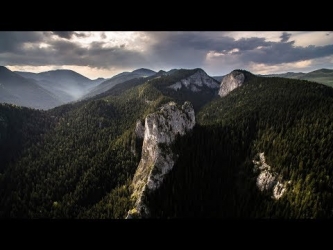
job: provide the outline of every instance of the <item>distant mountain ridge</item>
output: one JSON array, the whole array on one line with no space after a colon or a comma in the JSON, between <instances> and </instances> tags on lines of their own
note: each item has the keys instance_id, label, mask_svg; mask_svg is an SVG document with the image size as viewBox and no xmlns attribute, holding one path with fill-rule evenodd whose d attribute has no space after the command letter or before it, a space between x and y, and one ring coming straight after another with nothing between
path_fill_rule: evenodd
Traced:
<instances>
[{"instance_id":1,"label":"distant mountain ridge","mask_svg":"<svg viewBox=\"0 0 333 250\"><path fill-rule=\"evenodd\" d=\"M294 79L299 79L304 80L313 81L327 85L333 87L333 69L327 69L324 68L316 70L307 73L299 72L290 72L274 74L257 74L258 76L265 77L280 77ZM221 75L223 76L211 76L215 79L220 82L221 82L226 75Z\"/></svg>"},{"instance_id":2,"label":"distant mountain ridge","mask_svg":"<svg viewBox=\"0 0 333 250\"><path fill-rule=\"evenodd\" d=\"M51 92L41 87L36 80L23 77L11 71L4 66L0 66L0 102L8 103L32 108L41 109L46 109L54 107L62 104L58 97Z\"/></svg>"},{"instance_id":3,"label":"distant mountain ridge","mask_svg":"<svg viewBox=\"0 0 333 250\"><path fill-rule=\"evenodd\" d=\"M123 72L112 77L102 82L93 88L90 92L85 95L82 99L84 99L95 96L109 90L110 89L114 86L120 83L136 78L152 76L152 75L156 74L156 72L148 69L142 68L129 72Z\"/></svg>"},{"instance_id":4,"label":"distant mountain ridge","mask_svg":"<svg viewBox=\"0 0 333 250\"><path fill-rule=\"evenodd\" d=\"M324 68L316 70L306 73L300 72L296 73L294 72L290 72L278 74L272 74L262 75L260 76L269 77L281 77L285 78L298 79L312 81L320 83L333 87L333 69L329 69Z\"/></svg>"},{"instance_id":5,"label":"distant mountain ridge","mask_svg":"<svg viewBox=\"0 0 333 250\"><path fill-rule=\"evenodd\" d=\"M161 84L160 79L157 86L163 93L167 95L171 94L184 101L187 97L194 102L195 109L214 96L216 96L219 88L221 89L223 79L228 75L218 76L209 76L201 68L202 73L195 73L196 69L189 70L183 69L172 69L168 71L160 70L158 72L145 68L141 68L128 72L122 72L108 79L102 78L97 78L92 80L72 70L62 69L54 70L38 73L15 71L11 71L2 65L0 72L0 101L27 107L42 109L49 109L67 103L91 98L106 93L118 84L128 82L127 86L131 86L145 81L145 78L153 77L150 80L160 77L173 76L167 79L173 79L168 86ZM288 72L280 74L257 75L264 77L277 77L306 80L321 83L333 87L333 70L323 68L308 73L296 72ZM192 71L199 76L190 75ZM211 81L211 85L206 85L207 81ZM133 79L140 79L144 79L137 82ZM205 79L201 82L198 78ZM123 89L120 85L117 89ZM202 104L198 103L206 99ZM207 97L201 98L203 94ZM129 80L134 80L131 84ZM203 91L202 93L193 93ZM224 84L224 87L228 86Z\"/></svg>"},{"instance_id":6,"label":"distant mountain ridge","mask_svg":"<svg viewBox=\"0 0 333 250\"><path fill-rule=\"evenodd\" d=\"M87 93L105 79L99 78L95 80L92 80L74 71L70 70L59 69L55 70L38 73L24 72L16 72L24 77L29 78L36 80L39 85L44 88L56 95L63 103L74 101L78 99Z\"/></svg>"}]
</instances>

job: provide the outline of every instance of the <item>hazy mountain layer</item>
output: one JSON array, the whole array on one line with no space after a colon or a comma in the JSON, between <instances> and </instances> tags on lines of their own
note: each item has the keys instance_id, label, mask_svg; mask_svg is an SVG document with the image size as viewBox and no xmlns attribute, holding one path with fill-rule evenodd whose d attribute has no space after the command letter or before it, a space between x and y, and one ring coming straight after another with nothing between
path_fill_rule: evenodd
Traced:
<instances>
[{"instance_id":1,"label":"hazy mountain layer","mask_svg":"<svg viewBox=\"0 0 333 250\"><path fill-rule=\"evenodd\" d=\"M289 72L281 74L273 74L267 75L265 76L272 77L281 77L288 78L299 79L317 82L320 83L333 87L333 70L329 69L321 69L306 73L299 73Z\"/></svg>"},{"instance_id":2,"label":"hazy mountain layer","mask_svg":"<svg viewBox=\"0 0 333 250\"><path fill-rule=\"evenodd\" d=\"M62 104L61 100L55 95L51 92L43 88L34 80L25 78L7 69L6 67L0 66L0 102L4 103L8 103L32 108L41 109L48 109Z\"/></svg>"},{"instance_id":3,"label":"hazy mountain layer","mask_svg":"<svg viewBox=\"0 0 333 250\"><path fill-rule=\"evenodd\" d=\"M52 71L43 72L39 73L21 72L16 72L24 77L29 78L36 80L39 85L50 92L57 96L57 98L61 100L62 104L73 101L77 100L92 90L96 86L106 79L101 78L95 79L97 80L92 80L74 71L70 70L54 70Z\"/></svg>"},{"instance_id":4,"label":"hazy mountain layer","mask_svg":"<svg viewBox=\"0 0 333 250\"><path fill-rule=\"evenodd\" d=\"M114 76L111 78L101 83L94 88L88 93L83 98L87 98L95 96L104 92L105 92L110 89L114 86L118 84L135 78L146 77L154 75L157 72L147 69L145 69L141 68L143 69L138 69L131 72L124 72Z\"/></svg>"}]
</instances>

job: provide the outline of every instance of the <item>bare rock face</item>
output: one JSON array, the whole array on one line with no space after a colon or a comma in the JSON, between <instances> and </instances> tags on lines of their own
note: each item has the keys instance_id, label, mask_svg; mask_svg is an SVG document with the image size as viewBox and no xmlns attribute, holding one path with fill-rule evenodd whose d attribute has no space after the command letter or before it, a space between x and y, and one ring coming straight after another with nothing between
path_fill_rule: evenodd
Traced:
<instances>
[{"instance_id":1,"label":"bare rock face","mask_svg":"<svg viewBox=\"0 0 333 250\"><path fill-rule=\"evenodd\" d=\"M276 173L272 171L271 166L269 166L266 162L265 157L263 152L259 154L259 161L253 160L254 166L254 170L255 172L259 171L259 174L257 178L256 184L259 190L263 192L264 191L272 192L272 198L277 200L277 199L281 198L287 189L287 182L281 180L283 178Z\"/></svg>"},{"instance_id":2,"label":"bare rock face","mask_svg":"<svg viewBox=\"0 0 333 250\"><path fill-rule=\"evenodd\" d=\"M218 94L222 97L226 96L227 94L238 87L239 87L243 84L245 79L245 75L243 73L236 70L234 71L224 77L220 85L220 88Z\"/></svg>"},{"instance_id":3,"label":"bare rock face","mask_svg":"<svg viewBox=\"0 0 333 250\"><path fill-rule=\"evenodd\" d=\"M144 132L145 130L144 125L141 120L138 120L136 124L135 133L136 137L139 138L143 139L144 137Z\"/></svg>"},{"instance_id":4,"label":"bare rock face","mask_svg":"<svg viewBox=\"0 0 333 250\"><path fill-rule=\"evenodd\" d=\"M176 161L176 157L171 150L169 146L175 139L177 135L185 135L188 131L192 130L195 124L195 116L193 107L190 102L185 102L181 107L173 102L169 102L160 108L160 110L147 116L145 120L142 152L142 156L132 182L133 188L133 193L131 197L135 202L135 207L128 212L127 218L140 218L149 216L149 210L142 199L146 192L153 191L160 187L165 175L172 169Z\"/></svg>"},{"instance_id":5,"label":"bare rock face","mask_svg":"<svg viewBox=\"0 0 333 250\"><path fill-rule=\"evenodd\" d=\"M210 77L202 70L200 69L201 70L197 70L194 74L171 85L167 87L176 90L184 88L185 88L189 89L194 92L199 92L203 86L205 86L212 89L216 89L220 86Z\"/></svg>"}]
</instances>

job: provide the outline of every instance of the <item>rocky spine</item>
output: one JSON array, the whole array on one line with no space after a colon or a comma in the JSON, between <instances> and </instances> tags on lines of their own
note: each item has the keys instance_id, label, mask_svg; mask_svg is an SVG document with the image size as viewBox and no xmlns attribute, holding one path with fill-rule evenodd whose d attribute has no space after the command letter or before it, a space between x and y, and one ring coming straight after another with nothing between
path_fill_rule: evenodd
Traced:
<instances>
[{"instance_id":1,"label":"rocky spine","mask_svg":"<svg viewBox=\"0 0 333 250\"><path fill-rule=\"evenodd\" d=\"M134 208L128 212L127 218L142 218L149 217L149 209L146 205L143 198L147 192L151 192L159 188L165 176L173 167L177 157L174 155L169 146L175 139L177 135L184 136L188 131L192 130L195 124L195 115L193 107L190 102L185 102L181 107L174 102L169 102L160 108L160 110L147 116L144 123L144 134L139 123L137 123L136 130L137 134L141 136L143 135L143 141L141 159L140 161L132 182L133 192L131 197L135 203Z\"/></svg>"}]
</instances>

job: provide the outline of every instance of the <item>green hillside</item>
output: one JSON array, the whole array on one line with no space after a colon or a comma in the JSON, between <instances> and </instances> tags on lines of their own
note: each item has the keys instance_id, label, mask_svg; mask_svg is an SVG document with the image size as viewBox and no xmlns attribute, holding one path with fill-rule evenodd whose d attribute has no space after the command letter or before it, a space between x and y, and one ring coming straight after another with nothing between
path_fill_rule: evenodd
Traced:
<instances>
[{"instance_id":1,"label":"green hillside","mask_svg":"<svg viewBox=\"0 0 333 250\"><path fill-rule=\"evenodd\" d=\"M9 148L6 140L1 143L2 148L13 151L15 158L1 159L6 165L0 179L0 217L24 218L123 218L130 205L128 185L132 179L138 163L140 155L137 149L135 154L136 143L133 136L136 121L154 110L169 98L162 97L160 92L147 83L126 90L125 88L105 97L61 106L46 112L11 107L1 106L7 113L1 112L2 116L8 123L13 125L12 130L19 132L13 136L18 141L11 141L13 145ZM105 207L100 211L99 204L103 204L107 200L113 200L112 204ZM31 117L35 116L22 125L22 120ZM26 129L21 133L21 127ZM25 144L21 144L24 137Z\"/></svg>"},{"instance_id":2,"label":"green hillside","mask_svg":"<svg viewBox=\"0 0 333 250\"><path fill-rule=\"evenodd\" d=\"M312 82L279 78L261 78L257 77L223 98L219 98L206 105L197 115L198 124L192 134L180 139L174 146L180 157L178 162L160 189L148 198L151 208L153 217L173 218L177 217L212 218L332 218L333 214L331 207L333 200L333 180L331 174L333 162L332 144L333 136L333 89ZM260 151L265 153L267 163L289 183L285 194L278 200L271 199L271 194L259 191L256 185L257 174L253 172L254 167L253 160Z\"/></svg>"},{"instance_id":3,"label":"green hillside","mask_svg":"<svg viewBox=\"0 0 333 250\"><path fill-rule=\"evenodd\" d=\"M327 85L328 86L333 87L333 70L331 69L320 69L308 73L304 73L300 72L300 73L289 72L281 74L277 74L265 75L268 77L281 77L285 78L298 79L311 81Z\"/></svg>"},{"instance_id":4,"label":"green hillside","mask_svg":"<svg viewBox=\"0 0 333 250\"><path fill-rule=\"evenodd\" d=\"M308 73L303 76L302 76L298 79L302 79L316 82L320 83L333 87L333 70L329 69L318 69L320 70L313 71Z\"/></svg>"}]
</instances>

